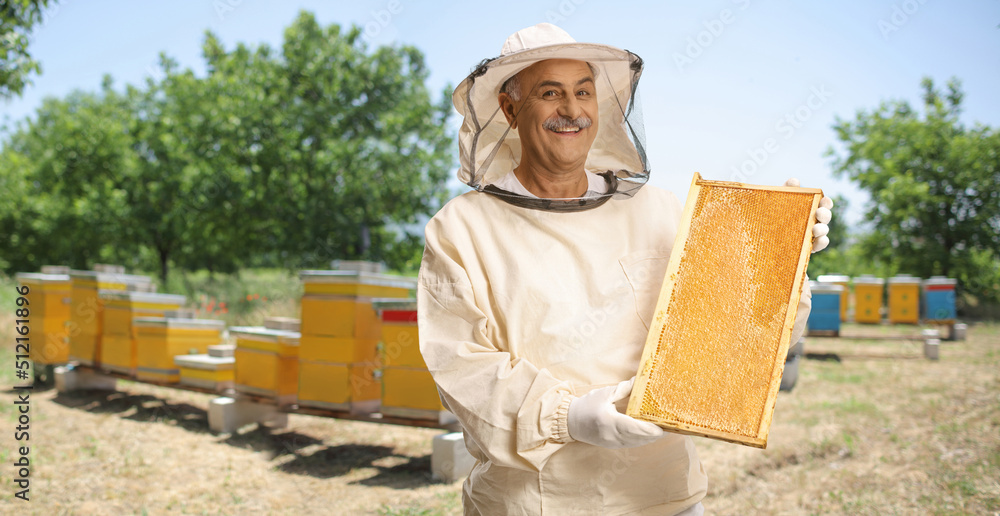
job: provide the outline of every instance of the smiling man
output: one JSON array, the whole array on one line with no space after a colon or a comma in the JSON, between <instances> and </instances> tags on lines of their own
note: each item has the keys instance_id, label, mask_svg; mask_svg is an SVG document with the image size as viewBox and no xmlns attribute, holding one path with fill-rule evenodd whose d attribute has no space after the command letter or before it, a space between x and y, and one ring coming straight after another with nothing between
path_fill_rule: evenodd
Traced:
<instances>
[{"instance_id":1,"label":"smiling man","mask_svg":"<svg viewBox=\"0 0 1000 516\"><path fill-rule=\"evenodd\" d=\"M598 112L594 74L590 66L582 61L562 59L550 59L533 64L510 79L501 89L499 104L510 127L518 132L522 146L522 160L512 172L514 178L505 175L500 184L516 187L515 178L530 194L543 198L570 198L583 197L590 185L585 169L586 159L598 131ZM535 85L530 91L522 92L522 84ZM597 187L603 189L603 179L598 178Z\"/></svg>"},{"instance_id":2,"label":"smiling man","mask_svg":"<svg viewBox=\"0 0 1000 516\"><path fill-rule=\"evenodd\" d=\"M500 57L482 62L456 89L452 101L465 118L459 135L461 166L458 177L475 189L452 200L429 221L417 295L421 351L444 403L462 422L467 448L478 461L463 487L465 514L702 514L707 480L690 438L623 415L683 208L674 194L645 185L650 173L632 102L643 63L635 54L609 46L576 42L553 24L540 24L515 33L504 44ZM810 306L808 293L803 294L793 335L802 334ZM815 249L823 247L825 237L817 239Z\"/></svg>"}]
</instances>

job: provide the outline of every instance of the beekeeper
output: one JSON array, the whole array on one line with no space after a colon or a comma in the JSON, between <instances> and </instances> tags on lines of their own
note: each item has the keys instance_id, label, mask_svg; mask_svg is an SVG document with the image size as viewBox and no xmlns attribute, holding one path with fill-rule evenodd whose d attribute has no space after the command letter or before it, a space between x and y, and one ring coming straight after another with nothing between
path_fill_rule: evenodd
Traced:
<instances>
[{"instance_id":1,"label":"beekeeper","mask_svg":"<svg viewBox=\"0 0 1000 516\"><path fill-rule=\"evenodd\" d=\"M514 33L504 44L500 56L483 62L455 90L452 102L465 119L460 131L461 179L475 189L452 200L429 221L417 295L420 348L446 407L456 415L465 430L465 444L477 462L462 490L465 514L701 514L708 481L691 439L621 414L629 395L683 208L674 194L645 184L649 175L640 122L632 102L643 64L637 54L605 45L578 43L556 26L543 23ZM829 209L820 210L814 250L825 247ZM811 303L806 291L799 307L793 339L802 334Z\"/></svg>"}]
</instances>

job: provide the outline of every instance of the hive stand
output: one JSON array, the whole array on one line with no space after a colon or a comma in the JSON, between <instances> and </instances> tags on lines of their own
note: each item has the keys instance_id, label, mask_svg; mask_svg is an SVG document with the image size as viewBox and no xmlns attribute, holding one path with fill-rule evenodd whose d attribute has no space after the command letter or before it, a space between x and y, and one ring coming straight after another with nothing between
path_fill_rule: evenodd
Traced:
<instances>
[{"instance_id":1,"label":"hive stand","mask_svg":"<svg viewBox=\"0 0 1000 516\"><path fill-rule=\"evenodd\" d=\"M99 373L87 368L76 368L70 365L56 367L53 371L56 390L60 393L67 393L80 390L103 390L116 391L116 378Z\"/></svg>"},{"instance_id":2,"label":"hive stand","mask_svg":"<svg viewBox=\"0 0 1000 516\"><path fill-rule=\"evenodd\" d=\"M251 423L256 423L273 428L285 428L288 423L288 415L275 404L242 397L218 397L210 401L208 413L209 428L215 433L232 433L244 426Z\"/></svg>"},{"instance_id":3,"label":"hive stand","mask_svg":"<svg viewBox=\"0 0 1000 516\"><path fill-rule=\"evenodd\" d=\"M450 483L466 477L471 473L476 461L466 449L462 432L445 433L434 437L432 443L432 453L431 462L432 478L435 480Z\"/></svg>"}]
</instances>

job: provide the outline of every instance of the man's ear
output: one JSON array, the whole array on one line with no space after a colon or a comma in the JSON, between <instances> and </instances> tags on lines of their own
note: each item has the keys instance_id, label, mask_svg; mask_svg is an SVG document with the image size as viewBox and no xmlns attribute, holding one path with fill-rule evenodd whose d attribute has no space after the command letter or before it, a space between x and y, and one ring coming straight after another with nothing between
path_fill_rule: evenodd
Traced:
<instances>
[{"instance_id":1,"label":"man's ear","mask_svg":"<svg viewBox=\"0 0 1000 516\"><path fill-rule=\"evenodd\" d=\"M515 105L509 94L502 92L498 96L498 101L501 109L511 129L516 129Z\"/></svg>"}]
</instances>

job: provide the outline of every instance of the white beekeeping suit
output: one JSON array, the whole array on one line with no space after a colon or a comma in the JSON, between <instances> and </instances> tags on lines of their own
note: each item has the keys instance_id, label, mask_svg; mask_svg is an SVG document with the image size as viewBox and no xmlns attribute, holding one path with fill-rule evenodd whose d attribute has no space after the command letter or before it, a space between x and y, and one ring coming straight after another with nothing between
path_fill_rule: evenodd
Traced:
<instances>
[{"instance_id":1,"label":"white beekeeping suit","mask_svg":"<svg viewBox=\"0 0 1000 516\"><path fill-rule=\"evenodd\" d=\"M466 514L700 514L708 483L690 437L637 427L587 438L569 415L585 394L608 386L608 397L627 398L627 381L635 374L678 226L682 205L673 194L644 184L648 176L640 129L632 118L632 99L643 64L635 54L608 46L577 43L555 26L543 24L518 32L506 41L501 57L483 63L456 90L453 100L465 119L460 135L461 161L460 178L475 189L450 201L428 224L417 294L420 348L446 407L457 416L465 431L466 446L478 462L464 486L463 500ZM533 63L558 57L586 61L594 72L601 127L586 160L587 192L578 198L543 199L533 196L511 173L521 158L518 137L497 109L497 96L504 81ZM810 308L805 294L797 318L796 332L800 335ZM630 426L619 418L612 425Z\"/></svg>"}]
</instances>

